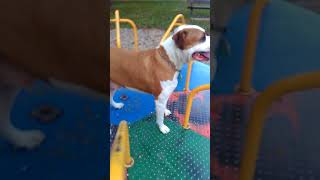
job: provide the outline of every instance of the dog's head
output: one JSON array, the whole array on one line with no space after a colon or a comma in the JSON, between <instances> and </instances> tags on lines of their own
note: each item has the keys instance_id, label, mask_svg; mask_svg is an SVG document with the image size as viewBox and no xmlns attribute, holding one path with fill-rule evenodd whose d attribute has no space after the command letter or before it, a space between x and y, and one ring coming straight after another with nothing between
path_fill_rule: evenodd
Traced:
<instances>
[{"instance_id":1,"label":"dog's head","mask_svg":"<svg viewBox=\"0 0 320 180\"><path fill-rule=\"evenodd\" d=\"M179 65L184 64L189 62L189 60L208 61L210 58L210 36L208 36L204 29L198 26L194 25L182 25L175 29L172 35L162 44L165 48L170 58L174 63Z\"/></svg>"}]
</instances>

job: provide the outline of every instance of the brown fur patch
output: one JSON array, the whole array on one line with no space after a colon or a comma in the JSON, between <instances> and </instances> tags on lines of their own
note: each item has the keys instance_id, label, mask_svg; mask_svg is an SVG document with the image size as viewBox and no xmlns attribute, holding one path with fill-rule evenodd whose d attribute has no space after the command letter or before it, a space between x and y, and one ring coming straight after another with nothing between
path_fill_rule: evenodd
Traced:
<instances>
[{"instance_id":1,"label":"brown fur patch","mask_svg":"<svg viewBox=\"0 0 320 180\"><path fill-rule=\"evenodd\" d=\"M106 94L108 85L107 78L107 64L106 49L107 41L105 37L106 33L105 29L104 8L104 1L76 0L71 0L67 1L61 0L44 0L40 1L34 0L25 1L13 0L5 0L0 2L0 53L6 54L7 58L3 61L44 80L50 77L63 81L66 81L81 85Z\"/></svg>"},{"instance_id":2,"label":"brown fur patch","mask_svg":"<svg viewBox=\"0 0 320 180\"><path fill-rule=\"evenodd\" d=\"M175 70L167 61L163 59L159 52L158 53L159 49L155 49L144 51L137 52L124 49L114 48L110 48L110 80L115 83L119 85L133 88L152 94L157 98L162 89L159 81L172 80L175 72Z\"/></svg>"},{"instance_id":3,"label":"brown fur patch","mask_svg":"<svg viewBox=\"0 0 320 180\"><path fill-rule=\"evenodd\" d=\"M173 36L173 41L174 39L175 43L179 49L183 50L188 49L201 42L204 36L206 36L205 32L202 31L197 29L186 28L178 32Z\"/></svg>"}]
</instances>

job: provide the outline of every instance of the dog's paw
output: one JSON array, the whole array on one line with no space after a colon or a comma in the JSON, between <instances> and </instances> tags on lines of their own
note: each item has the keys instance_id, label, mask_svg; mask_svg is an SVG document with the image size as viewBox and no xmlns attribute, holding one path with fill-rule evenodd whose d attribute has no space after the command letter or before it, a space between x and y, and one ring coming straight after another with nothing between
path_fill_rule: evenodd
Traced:
<instances>
[{"instance_id":1,"label":"dog's paw","mask_svg":"<svg viewBox=\"0 0 320 180\"><path fill-rule=\"evenodd\" d=\"M163 124L164 125L159 125L159 127L160 131L164 134L166 134L170 132L170 130L167 126Z\"/></svg>"},{"instance_id":2,"label":"dog's paw","mask_svg":"<svg viewBox=\"0 0 320 180\"><path fill-rule=\"evenodd\" d=\"M13 139L13 145L17 148L25 148L30 150L35 148L40 145L45 138L45 136L41 131L37 130L29 130L27 131L22 131L17 134L16 135Z\"/></svg>"},{"instance_id":3,"label":"dog's paw","mask_svg":"<svg viewBox=\"0 0 320 180\"><path fill-rule=\"evenodd\" d=\"M167 109L165 109L164 115L167 116L171 115L171 111Z\"/></svg>"},{"instance_id":4,"label":"dog's paw","mask_svg":"<svg viewBox=\"0 0 320 180\"><path fill-rule=\"evenodd\" d=\"M124 104L122 103L114 103L113 106L114 108L119 109L123 108Z\"/></svg>"}]
</instances>

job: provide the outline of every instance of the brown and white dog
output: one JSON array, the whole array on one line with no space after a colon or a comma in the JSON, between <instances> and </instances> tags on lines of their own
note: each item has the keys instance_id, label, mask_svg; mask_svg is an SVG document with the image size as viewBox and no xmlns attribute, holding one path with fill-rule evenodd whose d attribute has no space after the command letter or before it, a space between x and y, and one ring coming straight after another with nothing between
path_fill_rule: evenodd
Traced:
<instances>
[{"instance_id":1,"label":"brown and white dog","mask_svg":"<svg viewBox=\"0 0 320 180\"><path fill-rule=\"evenodd\" d=\"M106 82L107 76L107 51L105 19L105 1L77 0L71 0L67 1L61 0L41 0L43 1L31 0L22 2L18 0L5 0L0 2L0 115L0 138L5 140L17 147L31 149L37 147L45 138L45 134L39 130L33 129L21 129L11 123L11 110L15 101L16 96L21 88L31 87L33 80L38 79L50 81L52 85L80 92L97 92L105 95L105 100L107 104L107 96L108 82Z\"/></svg>"},{"instance_id":2,"label":"brown and white dog","mask_svg":"<svg viewBox=\"0 0 320 180\"><path fill-rule=\"evenodd\" d=\"M182 66L187 63L192 59L202 61L206 61L210 59L210 36L208 36L203 28L195 25L182 25L175 29L174 33L158 47L154 49L143 51L130 51L125 49L111 48L110 51L110 81L111 79L110 104L116 108L122 108L124 104L115 102L113 99L114 92L121 86L131 88L151 94L155 97L156 115L156 122L161 132L165 134L171 130L164 124L164 117L172 113L166 108L167 102L169 97L175 89L178 83L177 79Z\"/></svg>"}]
</instances>

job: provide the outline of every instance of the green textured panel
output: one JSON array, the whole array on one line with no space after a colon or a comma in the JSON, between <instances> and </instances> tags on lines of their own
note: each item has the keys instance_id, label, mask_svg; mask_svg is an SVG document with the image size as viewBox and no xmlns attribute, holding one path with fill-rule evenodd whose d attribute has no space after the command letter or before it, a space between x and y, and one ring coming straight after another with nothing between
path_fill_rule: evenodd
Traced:
<instances>
[{"instance_id":1,"label":"green textured panel","mask_svg":"<svg viewBox=\"0 0 320 180\"><path fill-rule=\"evenodd\" d=\"M177 123L169 120L165 120L165 124L170 128L170 133L165 135L160 132L156 124L155 116L151 116L135 123L130 125L129 129L131 154L135 161L134 166L128 169L128 177L130 180L135 179L162 179L210 179L210 140L198 134L191 130L185 130Z\"/></svg>"}]
</instances>

